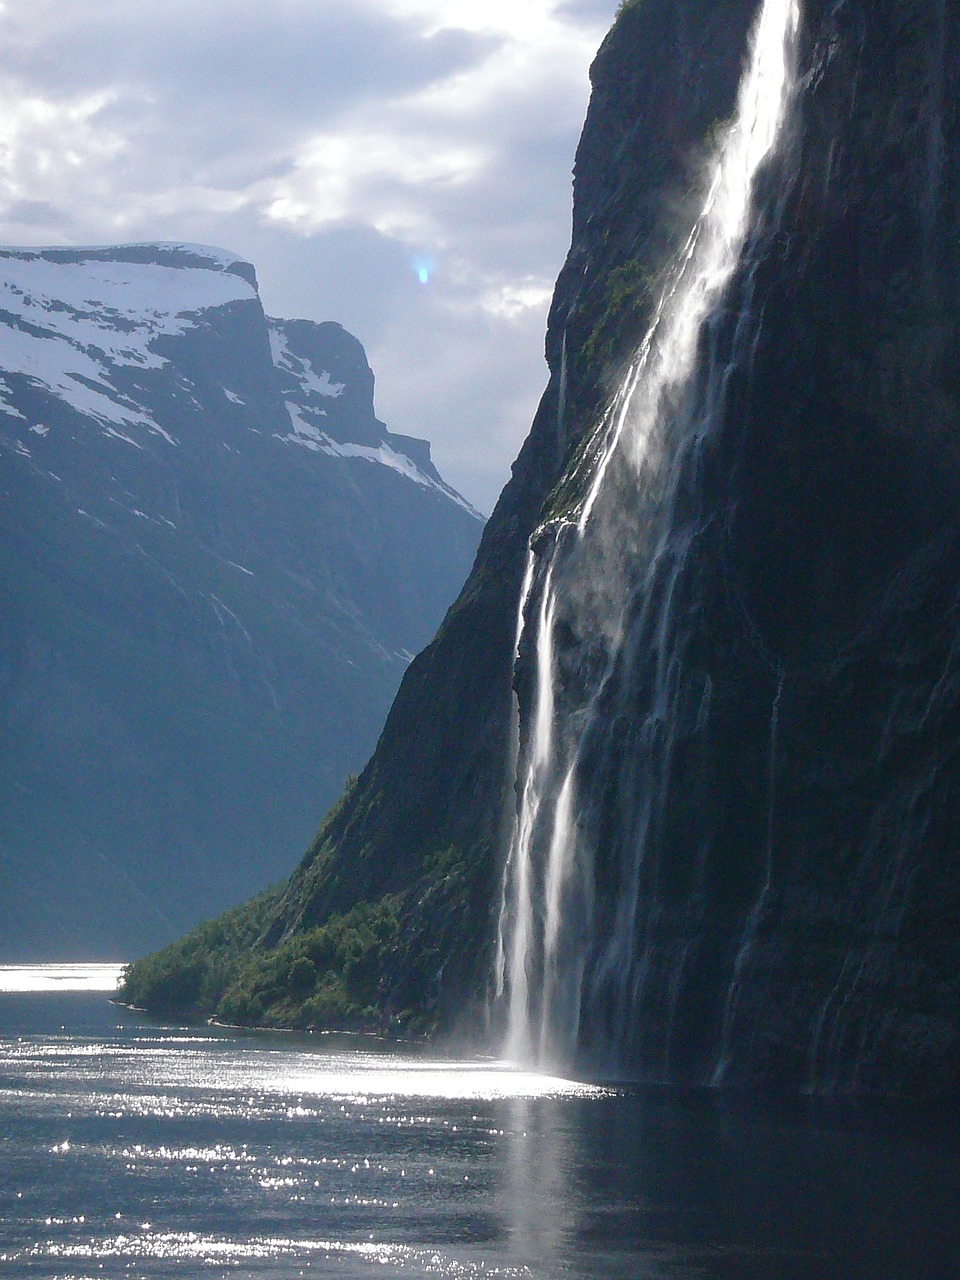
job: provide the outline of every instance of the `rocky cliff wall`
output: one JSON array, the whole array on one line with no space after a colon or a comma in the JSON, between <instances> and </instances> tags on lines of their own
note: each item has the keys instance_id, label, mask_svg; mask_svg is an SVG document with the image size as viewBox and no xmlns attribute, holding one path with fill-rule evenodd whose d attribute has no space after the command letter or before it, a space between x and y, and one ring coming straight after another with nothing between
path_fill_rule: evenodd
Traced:
<instances>
[{"instance_id":1,"label":"rocky cliff wall","mask_svg":"<svg viewBox=\"0 0 960 1280\"><path fill-rule=\"evenodd\" d=\"M569 942L559 967L576 974L576 1010L565 1014L579 1053L596 1068L691 1083L853 1093L953 1093L960 1068L956 939L959 935L956 602L958 572L956 342L956 50L960 15L951 5L802 5L795 95L775 155L760 176L741 264L701 336L696 372L651 475L614 467L601 499L622 554L613 557L623 625L612 648L558 626L557 721L583 725L574 781L578 840L590 887L570 891L565 911L586 935ZM543 531L541 560L562 555L552 528ZM602 687L589 670L610 662Z\"/></svg>"}]
</instances>

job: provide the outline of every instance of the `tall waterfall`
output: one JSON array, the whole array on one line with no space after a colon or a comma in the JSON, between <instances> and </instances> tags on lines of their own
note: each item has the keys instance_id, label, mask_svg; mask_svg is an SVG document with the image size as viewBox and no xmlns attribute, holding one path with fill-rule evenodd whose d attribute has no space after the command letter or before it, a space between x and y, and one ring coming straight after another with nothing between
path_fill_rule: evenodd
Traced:
<instances>
[{"instance_id":1,"label":"tall waterfall","mask_svg":"<svg viewBox=\"0 0 960 1280\"><path fill-rule=\"evenodd\" d=\"M799 0L764 0L754 28L734 119L724 131L712 160L702 209L666 278L648 330L580 463L580 509L536 539L538 551L530 550L518 628L518 659L531 674L530 712L519 756L517 817L505 871L497 953L497 988L508 1009L507 1057L555 1068L570 1061L587 1007L610 1058L615 1061L646 974L641 911L641 872L664 805L677 677L671 630L673 591L692 539L667 531L677 459L708 432L729 371L711 355L705 325L746 251L754 176L777 142L790 97ZM619 765L631 803L627 809L607 795L596 759L617 750L622 717L613 674L632 662L641 643L646 657L642 739ZM597 911L598 863L616 886L615 901ZM704 715L710 700L709 680L697 694Z\"/></svg>"}]
</instances>

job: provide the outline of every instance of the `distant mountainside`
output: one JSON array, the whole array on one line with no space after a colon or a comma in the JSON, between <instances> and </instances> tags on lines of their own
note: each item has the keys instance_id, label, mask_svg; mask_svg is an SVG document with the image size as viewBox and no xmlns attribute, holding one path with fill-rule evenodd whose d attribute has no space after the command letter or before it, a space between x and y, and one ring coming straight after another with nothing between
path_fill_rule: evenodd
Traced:
<instances>
[{"instance_id":1,"label":"distant mountainside","mask_svg":"<svg viewBox=\"0 0 960 1280\"><path fill-rule=\"evenodd\" d=\"M267 319L258 296L254 267L222 251L195 246L147 244L100 249L0 250L0 957L6 959L121 957L142 952L289 872L347 777L369 754L409 659L429 640L469 570L482 528L482 517L438 476L426 442L389 433L374 414L372 373L360 343L336 324Z\"/></svg>"}]
</instances>

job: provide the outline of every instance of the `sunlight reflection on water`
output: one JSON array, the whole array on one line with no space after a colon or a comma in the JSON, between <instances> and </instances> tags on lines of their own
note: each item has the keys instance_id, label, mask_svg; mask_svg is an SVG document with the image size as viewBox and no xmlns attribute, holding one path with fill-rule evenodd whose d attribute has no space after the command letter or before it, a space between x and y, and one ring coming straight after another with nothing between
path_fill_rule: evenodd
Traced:
<instances>
[{"instance_id":1,"label":"sunlight reflection on water","mask_svg":"<svg viewBox=\"0 0 960 1280\"><path fill-rule=\"evenodd\" d=\"M333 1280L517 1278L555 1280L899 1280L915 1274L916 1241L937 1242L944 1275L960 1275L956 1205L960 1200L958 1145L937 1135L874 1132L745 1109L733 1113L709 1100L687 1100L585 1085L491 1061L446 1061L406 1048L338 1037L256 1036L210 1028L160 1027L98 995L7 994L0 1004L0 1274L13 1280L130 1280L227 1275L258 1280L317 1275Z\"/></svg>"},{"instance_id":2,"label":"sunlight reflection on water","mask_svg":"<svg viewBox=\"0 0 960 1280\"><path fill-rule=\"evenodd\" d=\"M124 965L120 963L98 963L92 964L31 965L0 965L0 993L18 993L67 991L86 992L113 992L117 990Z\"/></svg>"},{"instance_id":3,"label":"sunlight reflection on water","mask_svg":"<svg viewBox=\"0 0 960 1280\"><path fill-rule=\"evenodd\" d=\"M400 1058L385 1062L383 1056L339 1055L316 1069L292 1073L270 1082L282 1091L342 1098L372 1098L411 1097L486 1101L519 1098L600 1097L606 1092L600 1088L550 1076L519 1070L504 1062L483 1062L471 1063L428 1061L413 1064Z\"/></svg>"},{"instance_id":4,"label":"sunlight reflection on water","mask_svg":"<svg viewBox=\"0 0 960 1280\"><path fill-rule=\"evenodd\" d=\"M537 1191L542 1184L552 1195L571 1167L567 1142L538 1108L595 1105L612 1092L492 1060L455 1061L342 1037L250 1036L214 1028L159 1028L103 1001L103 1023L93 1036L70 1027L70 1009L81 1011L83 996L69 997L48 1032L0 1034L0 1125L9 1135L6 1187L0 1189L0 1272L73 1278L77 1274L158 1276L199 1271L265 1277L320 1273L343 1280L397 1272L410 1277L545 1277L537 1251L562 1245L561 1215ZM8 995L8 1000L50 1001L51 995Z\"/></svg>"}]
</instances>

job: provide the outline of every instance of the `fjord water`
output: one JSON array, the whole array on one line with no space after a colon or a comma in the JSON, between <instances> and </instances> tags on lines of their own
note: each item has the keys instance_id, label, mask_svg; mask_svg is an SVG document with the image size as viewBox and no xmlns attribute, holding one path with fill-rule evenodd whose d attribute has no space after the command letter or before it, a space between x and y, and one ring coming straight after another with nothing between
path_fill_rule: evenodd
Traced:
<instances>
[{"instance_id":1,"label":"fjord water","mask_svg":"<svg viewBox=\"0 0 960 1280\"><path fill-rule=\"evenodd\" d=\"M950 1277L960 1274L960 1145L955 1134L916 1115L790 1110L723 1103L716 1094L685 1095L582 1085L519 1072L501 1063L445 1061L416 1050L317 1037L261 1036L153 1024L112 1005L103 994L59 990L0 994L0 1275L50 1278L197 1276L457 1277L528 1277L534 1280L819 1280Z\"/></svg>"}]
</instances>

